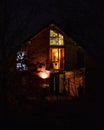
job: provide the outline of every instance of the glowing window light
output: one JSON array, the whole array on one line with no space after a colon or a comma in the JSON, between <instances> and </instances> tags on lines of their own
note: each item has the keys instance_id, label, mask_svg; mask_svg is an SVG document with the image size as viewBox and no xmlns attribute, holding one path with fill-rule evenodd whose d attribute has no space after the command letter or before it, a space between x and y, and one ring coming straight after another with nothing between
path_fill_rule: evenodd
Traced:
<instances>
[{"instance_id":1,"label":"glowing window light","mask_svg":"<svg viewBox=\"0 0 104 130\"><path fill-rule=\"evenodd\" d=\"M57 53L56 51L55 56L58 57L58 52Z\"/></svg>"},{"instance_id":2,"label":"glowing window light","mask_svg":"<svg viewBox=\"0 0 104 130\"><path fill-rule=\"evenodd\" d=\"M50 30L50 45L61 45L59 46L64 45L64 40L63 35L58 32L53 31L55 30Z\"/></svg>"}]
</instances>

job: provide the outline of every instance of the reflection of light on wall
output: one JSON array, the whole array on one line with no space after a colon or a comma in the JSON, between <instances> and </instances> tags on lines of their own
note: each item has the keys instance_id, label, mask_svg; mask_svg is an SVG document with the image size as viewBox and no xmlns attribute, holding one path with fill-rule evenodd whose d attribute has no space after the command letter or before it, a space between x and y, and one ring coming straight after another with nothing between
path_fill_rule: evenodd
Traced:
<instances>
[{"instance_id":1,"label":"reflection of light on wall","mask_svg":"<svg viewBox=\"0 0 104 130\"><path fill-rule=\"evenodd\" d=\"M37 68L37 71L45 71L46 70L46 66L42 66L41 68Z\"/></svg>"},{"instance_id":2,"label":"reflection of light on wall","mask_svg":"<svg viewBox=\"0 0 104 130\"><path fill-rule=\"evenodd\" d=\"M50 77L50 71L46 70L46 66L43 65L41 68L37 68L38 73L37 74L40 78L45 79Z\"/></svg>"},{"instance_id":3,"label":"reflection of light on wall","mask_svg":"<svg viewBox=\"0 0 104 130\"><path fill-rule=\"evenodd\" d=\"M84 81L83 76L80 72L81 71L74 71L76 72L72 71L68 71L70 72L65 72L66 82L67 80L66 85L66 89L68 92L68 86L70 90L70 95L73 96L78 96L78 87L81 86L79 85L84 86L84 82L83 79ZM69 87L68 84L68 79L70 79L69 83Z\"/></svg>"}]
</instances>

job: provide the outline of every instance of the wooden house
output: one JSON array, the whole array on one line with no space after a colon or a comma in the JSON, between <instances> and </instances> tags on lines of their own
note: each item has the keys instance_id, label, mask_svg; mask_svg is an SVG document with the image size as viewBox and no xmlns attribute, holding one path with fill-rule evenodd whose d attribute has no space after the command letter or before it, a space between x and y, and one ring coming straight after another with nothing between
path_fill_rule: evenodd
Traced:
<instances>
[{"instance_id":1,"label":"wooden house","mask_svg":"<svg viewBox=\"0 0 104 130\"><path fill-rule=\"evenodd\" d=\"M41 30L41 31L24 43L22 47L17 50L16 55L16 61L15 63L16 75L18 74L20 76L17 76L19 80L17 84L19 84L18 86L22 86L20 84L22 84L23 88L23 92L27 90L32 92L33 95L39 95L44 92L47 95L56 95L58 94L63 95L78 96L78 88L81 86L83 89L83 94L86 86L86 77L85 75L86 71L86 67L89 65L88 62L89 57L86 52L85 49L80 46L71 38L54 24L50 24L50 25ZM27 77L26 75L27 72Z\"/></svg>"}]
</instances>

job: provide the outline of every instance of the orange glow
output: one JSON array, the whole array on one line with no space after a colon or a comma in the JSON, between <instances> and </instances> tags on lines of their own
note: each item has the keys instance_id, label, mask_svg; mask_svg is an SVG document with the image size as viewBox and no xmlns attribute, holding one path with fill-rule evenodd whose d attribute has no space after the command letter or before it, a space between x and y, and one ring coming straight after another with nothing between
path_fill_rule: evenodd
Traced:
<instances>
[{"instance_id":1,"label":"orange glow","mask_svg":"<svg viewBox=\"0 0 104 130\"><path fill-rule=\"evenodd\" d=\"M42 71L38 73L38 76L42 78L43 79L49 78L50 74L50 71L44 70L46 71Z\"/></svg>"},{"instance_id":2,"label":"orange glow","mask_svg":"<svg viewBox=\"0 0 104 130\"><path fill-rule=\"evenodd\" d=\"M42 72L40 76L44 79L47 78L47 74L44 72Z\"/></svg>"},{"instance_id":3,"label":"orange glow","mask_svg":"<svg viewBox=\"0 0 104 130\"><path fill-rule=\"evenodd\" d=\"M55 55L58 59L58 55L59 55L57 51L55 54Z\"/></svg>"},{"instance_id":4,"label":"orange glow","mask_svg":"<svg viewBox=\"0 0 104 130\"><path fill-rule=\"evenodd\" d=\"M53 69L57 69L64 68L64 48L50 48L50 59L53 63Z\"/></svg>"}]
</instances>

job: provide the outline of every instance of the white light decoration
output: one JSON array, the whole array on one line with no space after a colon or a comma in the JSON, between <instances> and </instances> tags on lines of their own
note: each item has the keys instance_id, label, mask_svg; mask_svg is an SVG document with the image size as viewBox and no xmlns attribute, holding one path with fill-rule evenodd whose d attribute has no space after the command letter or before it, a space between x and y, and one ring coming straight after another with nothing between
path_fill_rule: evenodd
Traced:
<instances>
[{"instance_id":1,"label":"white light decoration","mask_svg":"<svg viewBox=\"0 0 104 130\"><path fill-rule=\"evenodd\" d=\"M17 62L19 60L23 60L25 55L25 53L23 52L18 52L17 55Z\"/></svg>"},{"instance_id":2,"label":"white light decoration","mask_svg":"<svg viewBox=\"0 0 104 130\"><path fill-rule=\"evenodd\" d=\"M25 56L26 56L25 52L21 51L19 51L18 53L17 51L17 56L16 60L17 62L16 66L17 70L21 71L26 70L27 70L27 67L25 63L24 64Z\"/></svg>"}]
</instances>

